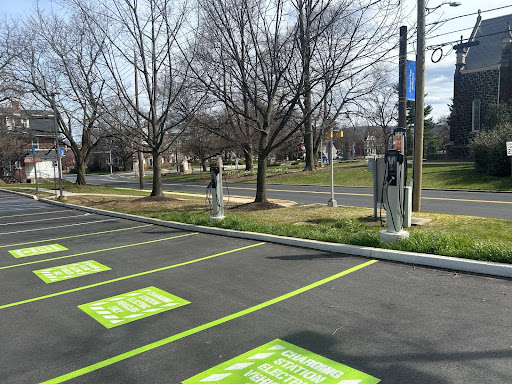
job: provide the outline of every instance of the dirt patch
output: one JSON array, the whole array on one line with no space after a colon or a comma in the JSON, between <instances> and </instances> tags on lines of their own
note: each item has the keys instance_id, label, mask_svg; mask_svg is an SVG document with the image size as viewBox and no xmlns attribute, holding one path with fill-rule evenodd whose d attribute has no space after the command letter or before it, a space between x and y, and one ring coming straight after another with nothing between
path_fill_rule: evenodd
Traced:
<instances>
[{"instance_id":1,"label":"dirt patch","mask_svg":"<svg viewBox=\"0 0 512 384\"><path fill-rule=\"evenodd\" d=\"M137 202L171 202L182 201L179 199L171 197L159 196L145 196L147 197L139 198L132 201Z\"/></svg>"},{"instance_id":2,"label":"dirt patch","mask_svg":"<svg viewBox=\"0 0 512 384\"><path fill-rule=\"evenodd\" d=\"M196 211L204 209L204 205L195 201L178 199L170 197L146 197L133 199L133 197L118 197L114 198L107 196L75 196L68 197L70 202L91 207L110 210L120 210L125 212L139 214L159 212L163 210L185 210Z\"/></svg>"},{"instance_id":3,"label":"dirt patch","mask_svg":"<svg viewBox=\"0 0 512 384\"><path fill-rule=\"evenodd\" d=\"M229 211L234 212L241 212L265 210L281 208L284 208L280 205L275 203L269 202L250 202L252 203L248 203L228 208Z\"/></svg>"}]
</instances>

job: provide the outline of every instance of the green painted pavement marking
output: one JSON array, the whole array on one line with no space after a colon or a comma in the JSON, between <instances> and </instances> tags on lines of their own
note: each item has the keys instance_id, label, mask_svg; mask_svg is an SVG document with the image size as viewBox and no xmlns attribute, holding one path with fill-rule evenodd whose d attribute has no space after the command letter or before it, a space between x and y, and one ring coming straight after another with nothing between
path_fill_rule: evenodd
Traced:
<instances>
[{"instance_id":1,"label":"green painted pavement marking","mask_svg":"<svg viewBox=\"0 0 512 384\"><path fill-rule=\"evenodd\" d=\"M137 246L149 244L188 236L195 235L198 233L189 233L187 234L179 235L161 239L152 240L144 242L130 244L114 247L91 251L84 252L65 256L57 257L29 262L11 265L0 267L0 270L7 269L29 265L44 262L85 255L93 254L103 252L120 249Z\"/></svg>"},{"instance_id":2,"label":"green painted pavement marking","mask_svg":"<svg viewBox=\"0 0 512 384\"><path fill-rule=\"evenodd\" d=\"M195 384L203 382L220 382L224 384L240 384L248 381L271 384L292 383L304 384L311 383L334 384L377 384L380 380L362 372L279 339L277 339L214 367L182 382L182 384Z\"/></svg>"},{"instance_id":3,"label":"green painted pavement marking","mask_svg":"<svg viewBox=\"0 0 512 384\"><path fill-rule=\"evenodd\" d=\"M82 310L107 328L112 328L130 322L189 304L190 302L152 286L146 288L109 298L77 306Z\"/></svg>"},{"instance_id":4,"label":"green painted pavement marking","mask_svg":"<svg viewBox=\"0 0 512 384\"><path fill-rule=\"evenodd\" d=\"M109 270L112 268L110 268L93 260L89 260L55 267L32 271L45 282L50 283L67 280L78 277L92 274Z\"/></svg>"},{"instance_id":5,"label":"green painted pavement marking","mask_svg":"<svg viewBox=\"0 0 512 384\"><path fill-rule=\"evenodd\" d=\"M356 271L377 262L377 260L372 260L359 265L293 291L236 313L221 318L185 331L135 349L77 370L47 381L40 384L57 384L97 370L154 349L219 325L238 318L280 302L327 283Z\"/></svg>"},{"instance_id":6,"label":"green painted pavement marking","mask_svg":"<svg viewBox=\"0 0 512 384\"><path fill-rule=\"evenodd\" d=\"M20 249L12 250L8 252L16 258L28 257L51 253L68 250L69 249L57 244L51 244L49 245L45 245L34 247Z\"/></svg>"},{"instance_id":7,"label":"green painted pavement marking","mask_svg":"<svg viewBox=\"0 0 512 384\"><path fill-rule=\"evenodd\" d=\"M142 225L133 227L117 229L97 232L83 234L67 236L42 240L33 241L4 245L0 245L0 248L4 248L9 247L25 245L52 241L56 241L66 239L76 238L95 235L110 233L129 230L151 226L154 224L146 224Z\"/></svg>"},{"instance_id":8,"label":"green painted pavement marking","mask_svg":"<svg viewBox=\"0 0 512 384\"><path fill-rule=\"evenodd\" d=\"M107 284L153 273L175 268L213 258L247 249L265 244L266 243L257 243L251 245L219 253L185 262L143 272L96 283L93 284L59 292L11 303L0 306L0 309L11 307L24 304L49 298L58 296L83 290Z\"/></svg>"}]
</instances>

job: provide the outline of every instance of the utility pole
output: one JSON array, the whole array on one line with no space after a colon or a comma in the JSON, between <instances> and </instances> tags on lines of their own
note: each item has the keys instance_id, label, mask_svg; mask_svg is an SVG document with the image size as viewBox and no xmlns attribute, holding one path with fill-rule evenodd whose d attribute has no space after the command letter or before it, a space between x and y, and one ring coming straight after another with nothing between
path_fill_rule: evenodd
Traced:
<instances>
[{"instance_id":1,"label":"utility pole","mask_svg":"<svg viewBox=\"0 0 512 384\"><path fill-rule=\"evenodd\" d=\"M60 193L59 195L59 199L63 199L62 178L62 166L60 153L59 140L59 136L57 120L57 113L55 101L55 97L56 93L54 91L51 95L52 99L52 101L51 99L54 115L55 140L55 149L56 153L58 170L59 180L59 189Z\"/></svg>"},{"instance_id":2,"label":"utility pole","mask_svg":"<svg viewBox=\"0 0 512 384\"><path fill-rule=\"evenodd\" d=\"M401 26L400 29L399 56L399 88L398 127L407 129L407 80L407 26ZM403 144L404 146L404 186L407 181L407 153L406 140Z\"/></svg>"},{"instance_id":3,"label":"utility pole","mask_svg":"<svg viewBox=\"0 0 512 384\"><path fill-rule=\"evenodd\" d=\"M36 196L39 193L38 186L37 167L36 169L36 160L34 152L35 147L32 147L32 156L34 167L35 180L36 186Z\"/></svg>"},{"instance_id":4,"label":"utility pole","mask_svg":"<svg viewBox=\"0 0 512 384\"><path fill-rule=\"evenodd\" d=\"M425 0L417 0L417 44L416 67L415 108L414 147L413 178L413 199L412 210L415 212L421 212L422 176L423 147L424 127L424 99L425 77L425 22L426 12L431 12L444 5L448 5L452 7L460 6L460 2L452 1L446 1L433 8L426 8L425 4Z\"/></svg>"},{"instance_id":5,"label":"utility pole","mask_svg":"<svg viewBox=\"0 0 512 384\"><path fill-rule=\"evenodd\" d=\"M414 142L413 183L413 212L421 212L422 172L423 150L424 116L424 83L425 61L425 4L424 0L417 0L417 44L416 67L415 113Z\"/></svg>"}]
</instances>

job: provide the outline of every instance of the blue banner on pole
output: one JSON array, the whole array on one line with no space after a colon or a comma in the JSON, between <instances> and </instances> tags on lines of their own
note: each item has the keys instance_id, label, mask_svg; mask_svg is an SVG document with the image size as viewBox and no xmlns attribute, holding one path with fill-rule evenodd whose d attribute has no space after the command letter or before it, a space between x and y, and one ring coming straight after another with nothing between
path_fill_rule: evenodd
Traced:
<instances>
[{"instance_id":1,"label":"blue banner on pole","mask_svg":"<svg viewBox=\"0 0 512 384\"><path fill-rule=\"evenodd\" d=\"M407 91L406 96L407 100L415 100L415 94L416 72L416 62L414 61L407 60L407 74L406 79Z\"/></svg>"},{"instance_id":2,"label":"blue banner on pole","mask_svg":"<svg viewBox=\"0 0 512 384\"><path fill-rule=\"evenodd\" d=\"M61 147L59 147L60 151L60 157L64 157L65 155L65 148Z\"/></svg>"}]
</instances>

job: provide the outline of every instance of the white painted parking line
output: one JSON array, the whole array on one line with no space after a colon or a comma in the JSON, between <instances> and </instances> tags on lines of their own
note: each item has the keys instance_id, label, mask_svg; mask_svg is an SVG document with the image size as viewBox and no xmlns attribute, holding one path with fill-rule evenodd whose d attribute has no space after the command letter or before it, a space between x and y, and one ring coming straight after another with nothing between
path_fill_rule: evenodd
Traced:
<instances>
[{"instance_id":1,"label":"white painted parking line","mask_svg":"<svg viewBox=\"0 0 512 384\"><path fill-rule=\"evenodd\" d=\"M0 226L11 225L40 222L53 220L64 219L74 217L81 217L91 215L93 214L87 213L87 214L83 214L67 216L59 217L54 217L42 219L25 221L17 222L5 223L1 223Z\"/></svg>"},{"instance_id":2,"label":"white painted parking line","mask_svg":"<svg viewBox=\"0 0 512 384\"><path fill-rule=\"evenodd\" d=\"M120 219L115 218L115 219L98 220L82 223L71 224L58 226L41 228L36 229L32 229L16 231L1 233L0 232L0 236L5 235L11 234L28 232L45 230L52 229L81 225L94 224L104 222L116 221Z\"/></svg>"},{"instance_id":3,"label":"white painted parking line","mask_svg":"<svg viewBox=\"0 0 512 384\"><path fill-rule=\"evenodd\" d=\"M0 200L0 204L4 203L6 204L14 202L12 201L17 201L25 203L32 203L32 204L36 201L23 198L24 199L16 198L3 198L1 199Z\"/></svg>"},{"instance_id":4,"label":"white painted parking line","mask_svg":"<svg viewBox=\"0 0 512 384\"><path fill-rule=\"evenodd\" d=\"M40 212L25 214L16 215L4 216L0 217L0 219L16 217L29 216L34 215L38 215L54 213L61 212L66 212L70 210L65 209L67 210L56 210L48 212Z\"/></svg>"}]
</instances>

